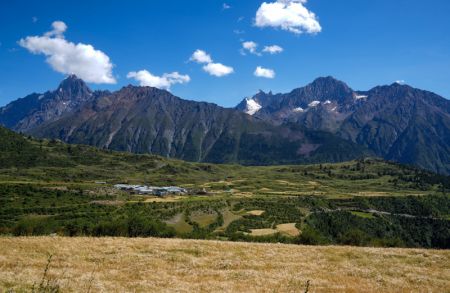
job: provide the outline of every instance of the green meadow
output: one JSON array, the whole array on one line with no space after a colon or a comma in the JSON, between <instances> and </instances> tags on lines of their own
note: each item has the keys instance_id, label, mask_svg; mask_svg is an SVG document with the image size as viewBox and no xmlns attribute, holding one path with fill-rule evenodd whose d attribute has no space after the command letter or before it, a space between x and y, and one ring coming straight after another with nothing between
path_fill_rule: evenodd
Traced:
<instances>
[{"instance_id":1,"label":"green meadow","mask_svg":"<svg viewBox=\"0 0 450 293\"><path fill-rule=\"evenodd\" d=\"M140 155L102 150L82 145L69 145L53 140L38 140L7 132L9 141L3 141L0 175L0 233L7 235L123 236L134 237L145 237L149 236L244 241L320 244L344 244L366 246L430 247L447 248L450 242L450 221L449 178L414 168L373 158L363 158L345 163L287 166L250 166L195 163L169 159L151 155ZM145 196L117 190L112 186L117 183L142 184L157 186L181 185L189 191L188 195L160 197ZM289 227L290 233L284 233L276 227Z\"/></svg>"}]
</instances>

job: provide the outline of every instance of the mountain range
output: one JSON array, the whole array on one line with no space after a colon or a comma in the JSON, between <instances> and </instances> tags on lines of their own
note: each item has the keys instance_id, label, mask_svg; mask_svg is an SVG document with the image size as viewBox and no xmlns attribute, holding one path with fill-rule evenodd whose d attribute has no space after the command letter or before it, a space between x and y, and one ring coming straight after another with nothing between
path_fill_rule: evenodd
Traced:
<instances>
[{"instance_id":1,"label":"mountain range","mask_svg":"<svg viewBox=\"0 0 450 293\"><path fill-rule=\"evenodd\" d=\"M367 148L377 155L385 159L418 166L441 173L450 173L450 101L433 93L397 83L386 86L378 86L368 91L354 91L344 83L331 77L317 79L309 85L294 90L286 94L276 94L260 92L254 96L243 100L236 108L255 117L277 124L295 123L311 130L318 130L327 131L347 140L354 142Z\"/></svg>"},{"instance_id":2,"label":"mountain range","mask_svg":"<svg viewBox=\"0 0 450 293\"><path fill-rule=\"evenodd\" d=\"M368 155L376 155L386 159L414 165L441 173L450 174L450 101L433 93L398 84L376 87L368 91L354 91L344 83L331 77L319 78L308 85L294 90L287 94L258 93L254 96L243 100L235 109L224 108L214 104L184 100L173 95L167 91L149 87L127 86L115 92L93 91L80 79L72 75L63 80L56 90L40 94L35 93L12 102L0 109L0 124L15 131L29 134L38 137L60 139L69 143L87 144L109 149L139 153L150 153L192 161L220 163L238 163L250 165L332 162L349 160Z\"/></svg>"}]
</instances>

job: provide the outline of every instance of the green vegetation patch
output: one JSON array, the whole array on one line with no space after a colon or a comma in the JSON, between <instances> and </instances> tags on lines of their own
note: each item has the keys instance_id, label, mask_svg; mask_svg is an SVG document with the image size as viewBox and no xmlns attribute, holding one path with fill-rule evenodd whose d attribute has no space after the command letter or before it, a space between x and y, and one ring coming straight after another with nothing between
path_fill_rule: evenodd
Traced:
<instances>
[{"instance_id":1,"label":"green vegetation patch","mask_svg":"<svg viewBox=\"0 0 450 293\"><path fill-rule=\"evenodd\" d=\"M210 225L216 221L217 217L217 213L213 212L207 213L197 212L193 214L191 214L190 219L195 222L202 228L206 227Z\"/></svg>"},{"instance_id":2,"label":"green vegetation patch","mask_svg":"<svg viewBox=\"0 0 450 293\"><path fill-rule=\"evenodd\" d=\"M351 214L357 216L364 218L371 219L375 218L374 217L372 213L364 212L355 211L351 211Z\"/></svg>"}]
</instances>

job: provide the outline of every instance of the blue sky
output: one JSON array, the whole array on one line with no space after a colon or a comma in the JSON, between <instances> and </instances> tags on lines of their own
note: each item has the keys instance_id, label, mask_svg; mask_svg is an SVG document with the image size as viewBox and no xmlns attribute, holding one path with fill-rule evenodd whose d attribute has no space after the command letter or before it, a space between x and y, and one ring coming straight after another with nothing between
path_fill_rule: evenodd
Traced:
<instances>
[{"instance_id":1,"label":"blue sky","mask_svg":"<svg viewBox=\"0 0 450 293\"><path fill-rule=\"evenodd\" d=\"M93 1L11 1L1 0L0 8L0 106L27 94L56 88L66 74L46 61L46 55L30 53L30 43L20 45L19 41L29 36L43 37L45 33L53 30L49 37L62 39L75 45L80 43L90 45L109 59L106 63L113 65L110 78L88 83L92 88L116 90L130 83L138 85L140 81L126 77L133 71L137 77L140 70L146 70L163 81L179 81L170 87L171 92L185 99L213 102L223 106L234 106L244 97L255 94L259 89L276 92L286 92L308 83L317 77L331 75L346 82L354 89L365 90L377 85L403 80L413 86L433 91L450 99L450 1L444 0L421 1L415 0L379 0L375 1L345 0L340 1L314 0L295 2L315 14L314 19L322 29L309 34L303 26L301 35L295 32L295 27L255 25L257 12L264 1L254 0L233 0L225 1L211 0ZM233 72L221 77L211 75L202 68L208 64L189 60L196 49L201 49L211 56L212 62L233 68ZM256 77L254 73L257 66L274 71L274 78ZM263 47L275 44L283 48L283 52L276 54L262 53ZM254 54L241 48L244 41L253 41L259 45ZM53 21L62 21L68 27L57 33L52 26ZM266 0L267 4L273 4L277 0ZM84 75L90 67L82 67Z\"/></svg>"}]
</instances>

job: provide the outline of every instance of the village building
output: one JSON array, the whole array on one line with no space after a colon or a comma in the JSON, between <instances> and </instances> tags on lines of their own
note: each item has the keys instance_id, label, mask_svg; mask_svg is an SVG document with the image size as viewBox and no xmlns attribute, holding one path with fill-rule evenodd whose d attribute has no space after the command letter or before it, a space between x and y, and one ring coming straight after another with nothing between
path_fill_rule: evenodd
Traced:
<instances>
[{"instance_id":1,"label":"village building","mask_svg":"<svg viewBox=\"0 0 450 293\"><path fill-rule=\"evenodd\" d=\"M135 193L142 195L153 195L160 196L171 195L175 195L186 194L187 190L183 188L175 186L162 187L158 187L142 185L117 184L113 186L117 189L130 192Z\"/></svg>"}]
</instances>

